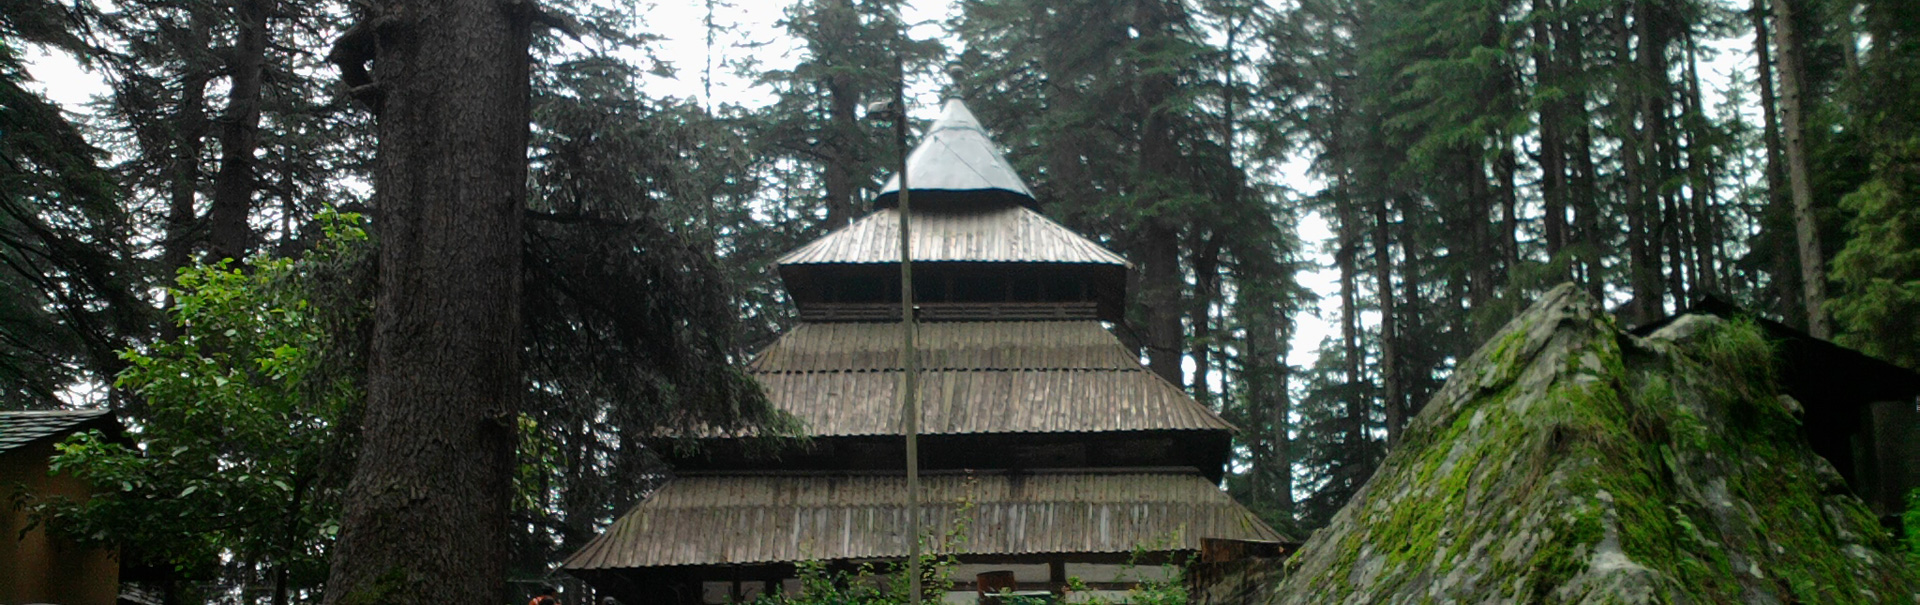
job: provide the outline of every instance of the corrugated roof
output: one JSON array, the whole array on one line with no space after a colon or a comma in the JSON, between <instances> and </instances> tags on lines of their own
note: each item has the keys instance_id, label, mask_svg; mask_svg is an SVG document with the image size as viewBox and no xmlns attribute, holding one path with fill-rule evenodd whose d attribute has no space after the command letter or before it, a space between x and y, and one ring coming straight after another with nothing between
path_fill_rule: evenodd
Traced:
<instances>
[{"instance_id":1,"label":"corrugated roof","mask_svg":"<svg viewBox=\"0 0 1920 605\"><path fill-rule=\"evenodd\" d=\"M43 438L59 435L76 429L85 423L108 416L111 411L100 409L94 410L18 411L0 412L0 452L5 452Z\"/></svg>"},{"instance_id":2,"label":"corrugated roof","mask_svg":"<svg viewBox=\"0 0 1920 605\"><path fill-rule=\"evenodd\" d=\"M1017 322L951 322L919 324L916 337L920 368L931 370L1079 369L1131 370L1140 368L1139 361L1096 321L1021 321ZM900 324L896 322L876 323L804 323L794 327L756 357L748 367L752 372L870 371L899 369Z\"/></svg>"},{"instance_id":3,"label":"corrugated roof","mask_svg":"<svg viewBox=\"0 0 1920 605\"><path fill-rule=\"evenodd\" d=\"M1175 386L1142 367L1133 354L1096 321L1053 322L965 322L922 324L916 345L923 361L917 384L921 434L1142 431L1147 430L1233 430L1231 426ZM803 324L785 334L757 357L750 369L774 405L804 421L808 434L819 437L901 434L898 390L899 325L890 323Z\"/></svg>"},{"instance_id":4,"label":"corrugated roof","mask_svg":"<svg viewBox=\"0 0 1920 605\"><path fill-rule=\"evenodd\" d=\"M978 192L1001 191L1017 195L1031 203L1032 194L974 115L956 98L944 104L942 116L936 120L908 156L907 167L909 186L913 192ZM875 203L883 207L890 204L899 187L898 175L892 175L883 187Z\"/></svg>"},{"instance_id":5,"label":"corrugated roof","mask_svg":"<svg viewBox=\"0 0 1920 605\"><path fill-rule=\"evenodd\" d=\"M634 508L563 564L570 571L664 566L903 557L905 479L898 475L762 475L758 476L692 476L675 479ZM924 476L922 480L922 526L941 533L965 516L968 529L955 554L1125 553L1140 549L1197 550L1200 538L1276 541L1285 539L1211 483L1196 475L1180 473L1058 473Z\"/></svg>"},{"instance_id":6,"label":"corrugated roof","mask_svg":"<svg viewBox=\"0 0 1920 605\"><path fill-rule=\"evenodd\" d=\"M915 262L967 261L976 262L1029 262L1128 265L1127 260L1026 207L1007 204L991 204L979 209L914 210L911 246ZM777 261L782 265L864 263L897 263L900 257L898 209L884 207L849 225L786 254Z\"/></svg>"}]
</instances>

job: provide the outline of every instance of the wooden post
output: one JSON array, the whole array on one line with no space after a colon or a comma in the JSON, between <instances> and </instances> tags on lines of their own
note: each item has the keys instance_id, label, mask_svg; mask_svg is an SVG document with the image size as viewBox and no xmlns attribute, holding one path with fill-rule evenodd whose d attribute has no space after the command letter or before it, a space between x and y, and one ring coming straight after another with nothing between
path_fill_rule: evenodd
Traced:
<instances>
[{"instance_id":1,"label":"wooden post","mask_svg":"<svg viewBox=\"0 0 1920 605\"><path fill-rule=\"evenodd\" d=\"M908 114L904 102L904 59L896 52L896 86L893 98L895 135L899 155L898 186L899 241L901 276L902 334L900 395L903 431L905 436L907 519L911 604L918 605L922 600L922 583L919 507L916 386L918 370L915 337L916 324L911 262L909 187L906 138Z\"/></svg>"},{"instance_id":2,"label":"wooden post","mask_svg":"<svg viewBox=\"0 0 1920 605\"><path fill-rule=\"evenodd\" d=\"M1064 597L1067 589L1067 578L1065 570L1065 563L1063 559L1057 557L1049 561L1049 590L1056 595Z\"/></svg>"},{"instance_id":3,"label":"wooden post","mask_svg":"<svg viewBox=\"0 0 1920 605\"><path fill-rule=\"evenodd\" d=\"M976 575L976 581L977 593L984 603L989 595L997 594L1004 590L1011 591L1017 589L1017 582L1014 571L1001 570L980 573Z\"/></svg>"}]
</instances>

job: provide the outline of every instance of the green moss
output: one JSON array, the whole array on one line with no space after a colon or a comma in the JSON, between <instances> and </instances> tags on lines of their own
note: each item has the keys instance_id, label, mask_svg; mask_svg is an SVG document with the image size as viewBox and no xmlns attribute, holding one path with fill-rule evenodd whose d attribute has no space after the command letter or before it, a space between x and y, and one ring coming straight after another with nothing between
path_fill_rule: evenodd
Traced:
<instances>
[{"instance_id":1,"label":"green moss","mask_svg":"<svg viewBox=\"0 0 1920 605\"><path fill-rule=\"evenodd\" d=\"M1610 329L1592 329L1592 340L1558 353L1550 382L1518 381L1544 358L1528 360L1526 329L1507 330L1475 363L1476 396L1454 409L1430 408L1429 424L1417 424L1383 466L1385 487L1370 490L1355 527L1322 545L1332 564L1303 582L1320 601L1336 601L1360 591L1379 598L1430 599L1407 585L1445 577L1462 565L1475 570L1475 594L1426 593L1441 598L1503 597L1530 602L1609 596L1563 594L1569 583L1581 578L1599 545L1615 539L1622 554L1644 569L1656 602L1735 603L1757 593L1808 603L1856 602L1911 593L1911 582L1898 558L1863 559L1842 549L1851 542L1889 553L1893 546L1870 512L1855 499L1827 494L1795 418L1778 402L1773 349L1751 321L1710 326L1675 346L1646 348ZM1377 553L1382 571L1368 586L1353 585L1362 550ZM1523 523L1527 541L1515 542L1516 521L1529 513L1552 515L1541 523ZM1477 539L1494 535L1493 552L1471 553ZM1530 544L1532 552L1499 551L1515 544Z\"/></svg>"}]
</instances>

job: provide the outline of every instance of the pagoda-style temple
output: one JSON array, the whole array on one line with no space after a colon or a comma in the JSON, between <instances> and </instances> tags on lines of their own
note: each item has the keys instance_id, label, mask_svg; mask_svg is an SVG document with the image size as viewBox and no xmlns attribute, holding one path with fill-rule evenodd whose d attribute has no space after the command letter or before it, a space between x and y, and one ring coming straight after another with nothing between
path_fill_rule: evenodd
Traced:
<instances>
[{"instance_id":1,"label":"pagoda-style temple","mask_svg":"<svg viewBox=\"0 0 1920 605\"><path fill-rule=\"evenodd\" d=\"M952 602L974 602L976 574L1012 582L1014 589L1060 591L1071 576L1112 598L1158 570L1151 565L1218 543L1278 543L1284 538L1218 488L1229 454L1231 425L1151 371L1104 326L1122 319L1128 261L1039 214L1036 200L966 107L951 101L909 158L915 291L918 309L918 411L922 528L935 536L965 526L950 552L960 560ZM899 219L896 178L877 198L874 213L782 257L778 267L802 322L758 354L749 367L775 405L803 422L808 445L773 459L754 455L756 442L737 436L706 436L696 454L671 455L676 475L564 563L564 570L629 605L726 603L774 590L797 590L795 562L821 560L834 567L906 558L904 443L900 409ZM1136 569L1126 563L1144 551L1150 565Z\"/></svg>"}]
</instances>

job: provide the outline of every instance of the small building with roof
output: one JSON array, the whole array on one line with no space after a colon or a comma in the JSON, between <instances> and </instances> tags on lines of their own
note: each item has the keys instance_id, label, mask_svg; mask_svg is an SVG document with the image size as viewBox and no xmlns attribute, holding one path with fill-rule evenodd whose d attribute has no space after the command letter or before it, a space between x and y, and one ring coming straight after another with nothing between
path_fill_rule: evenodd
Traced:
<instances>
[{"instance_id":1,"label":"small building with roof","mask_svg":"<svg viewBox=\"0 0 1920 605\"><path fill-rule=\"evenodd\" d=\"M1777 359L1773 371L1781 391L1800 406L1801 429L1814 451L1830 462L1851 488L1886 525L1899 526L1911 493L1920 487L1920 407L1920 374L1745 310L1723 298L1707 295L1675 314L1632 329L1635 335L1646 336L1695 315L1753 321L1774 345Z\"/></svg>"},{"instance_id":2,"label":"small building with roof","mask_svg":"<svg viewBox=\"0 0 1920 605\"><path fill-rule=\"evenodd\" d=\"M0 411L0 504L0 588L0 604L46 603L64 605L112 605L119 596L120 563L117 551L76 544L49 533L43 525L37 524L17 502L65 497L81 502L92 495L93 487L67 474L49 474L49 461L57 452L54 446L69 435L94 429L116 436L121 429L108 410L64 410L56 411Z\"/></svg>"},{"instance_id":3,"label":"small building with roof","mask_svg":"<svg viewBox=\"0 0 1920 605\"><path fill-rule=\"evenodd\" d=\"M1062 591L1069 576L1114 596L1153 571L1130 568L1128 562L1143 552L1149 567L1221 543L1251 544L1265 552L1286 539L1220 489L1234 427L1144 366L1105 326L1122 318L1128 261L1039 213L1034 197L963 103L950 100L908 159L918 340L917 406L922 485L920 525L933 535L964 527L942 552L958 558L956 602L973 602L977 573L1020 590ZM776 407L800 420L808 442L772 461L756 455L756 435L704 433L694 453L661 448L677 474L566 561L562 569L631 605L723 603L796 586L796 563L815 560L843 570L857 563L906 559L905 444L898 388L902 383L898 177L877 197L873 213L781 257L778 268L801 321L755 357L748 368Z\"/></svg>"}]
</instances>

